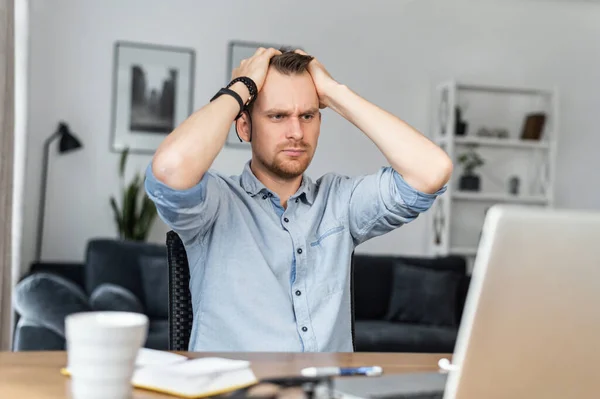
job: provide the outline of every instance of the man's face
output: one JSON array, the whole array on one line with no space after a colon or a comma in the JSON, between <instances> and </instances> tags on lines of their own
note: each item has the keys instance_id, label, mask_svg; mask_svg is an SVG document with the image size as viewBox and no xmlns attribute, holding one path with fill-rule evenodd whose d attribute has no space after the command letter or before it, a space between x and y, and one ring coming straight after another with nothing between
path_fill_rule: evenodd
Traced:
<instances>
[{"instance_id":1,"label":"man's face","mask_svg":"<svg viewBox=\"0 0 600 399\"><path fill-rule=\"evenodd\" d=\"M308 167L314 155L318 140L321 119L319 109L319 99L312 79L308 71L298 75L284 75L270 68L263 86L257 98L252 111L252 138L251 142L254 158L260 162L264 167L276 176L285 179L291 179L301 175Z\"/></svg>"}]
</instances>

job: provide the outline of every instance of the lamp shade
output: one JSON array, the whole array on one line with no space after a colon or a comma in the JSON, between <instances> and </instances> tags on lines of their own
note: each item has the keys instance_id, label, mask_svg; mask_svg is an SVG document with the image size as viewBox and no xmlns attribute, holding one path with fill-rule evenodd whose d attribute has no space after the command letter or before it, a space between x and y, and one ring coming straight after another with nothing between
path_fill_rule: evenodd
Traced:
<instances>
[{"instance_id":1,"label":"lamp shade","mask_svg":"<svg viewBox=\"0 0 600 399\"><path fill-rule=\"evenodd\" d=\"M59 150L60 153L64 153L72 151L81 148L82 146L81 142L70 132L68 125L64 123L59 123L58 134L60 135Z\"/></svg>"}]
</instances>

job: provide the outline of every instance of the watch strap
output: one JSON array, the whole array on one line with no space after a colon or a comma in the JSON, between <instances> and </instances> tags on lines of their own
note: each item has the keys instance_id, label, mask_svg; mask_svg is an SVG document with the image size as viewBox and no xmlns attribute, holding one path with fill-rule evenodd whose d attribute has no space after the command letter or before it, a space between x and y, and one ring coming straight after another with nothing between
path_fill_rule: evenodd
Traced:
<instances>
[{"instance_id":1,"label":"watch strap","mask_svg":"<svg viewBox=\"0 0 600 399\"><path fill-rule=\"evenodd\" d=\"M239 113L238 114L235 119L237 120L242 114L244 110L244 104L242 99L238 93L228 88L222 88L211 98L211 102L213 101L222 95L229 95L236 99L239 105L240 109Z\"/></svg>"}]
</instances>

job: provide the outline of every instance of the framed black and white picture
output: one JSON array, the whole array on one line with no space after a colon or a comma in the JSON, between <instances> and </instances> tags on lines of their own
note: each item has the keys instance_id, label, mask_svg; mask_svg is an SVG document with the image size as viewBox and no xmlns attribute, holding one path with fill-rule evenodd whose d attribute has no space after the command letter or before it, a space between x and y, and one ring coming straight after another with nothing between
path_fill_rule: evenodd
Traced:
<instances>
[{"instance_id":1,"label":"framed black and white picture","mask_svg":"<svg viewBox=\"0 0 600 399\"><path fill-rule=\"evenodd\" d=\"M135 153L153 153L168 134L193 112L193 95L195 59L195 53L193 49L119 41L115 44L114 55L112 125L111 150L119 153L126 148Z\"/></svg>"},{"instance_id":2,"label":"framed black and white picture","mask_svg":"<svg viewBox=\"0 0 600 399\"><path fill-rule=\"evenodd\" d=\"M230 41L228 45L228 66L226 78L226 83L230 83L233 70L239 66L242 60L252 57L259 47L280 49L284 47L287 48L301 48L269 43L263 43L244 41ZM231 127L226 141L226 145L235 147L250 148L250 143L242 141L239 139L235 129L235 122Z\"/></svg>"}]
</instances>

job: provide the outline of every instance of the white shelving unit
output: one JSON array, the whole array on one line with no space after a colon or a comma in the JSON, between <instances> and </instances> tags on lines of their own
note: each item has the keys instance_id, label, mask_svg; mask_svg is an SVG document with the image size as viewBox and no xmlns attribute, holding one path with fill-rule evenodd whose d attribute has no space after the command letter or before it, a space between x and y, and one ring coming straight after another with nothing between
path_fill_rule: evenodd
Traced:
<instances>
[{"instance_id":1,"label":"white shelving unit","mask_svg":"<svg viewBox=\"0 0 600 399\"><path fill-rule=\"evenodd\" d=\"M494 85L447 81L436 87L431 137L452 157L454 165L454 172L446 193L437 199L432 209L428 212L430 228L430 248L432 255L462 254L471 260L476 255L481 230L487 209L495 203L510 203L539 207L553 207L556 148L559 127L557 114L558 104L557 89L494 86ZM462 153L473 150L484 160L484 165L474 171L480 178L480 189L476 191L461 190L460 179L463 174L463 166L457 161ZM527 114L545 114L545 120L539 139L524 139L522 136ZM467 123L466 131L460 134L455 111L458 106L461 110L461 121ZM510 188L510 181L515 178L519 180L519 189L516 194Z\"/></svg>"}]
</instances>

